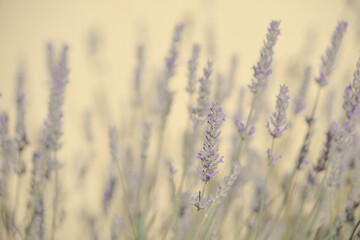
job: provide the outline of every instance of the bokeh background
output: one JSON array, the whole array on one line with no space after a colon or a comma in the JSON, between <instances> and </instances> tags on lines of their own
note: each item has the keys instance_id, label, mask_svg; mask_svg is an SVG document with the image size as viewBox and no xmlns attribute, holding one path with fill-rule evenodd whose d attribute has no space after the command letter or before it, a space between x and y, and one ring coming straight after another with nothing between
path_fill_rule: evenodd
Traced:
<instances>
[{"instance_id":1,"label":"bokeh background","mask_svg":"<svg viewBox=\"0 0 360 240\"><path fill-rule=\"evenodd\" d=\"M0 0L0 110L9 111L11 132L15 125L15 92L17 70L22 66L25 70L26 110L26 122L32 146L26 150L25 157L30 171L32 153L37 145L42 124L47 114L49 90L48 85L49 77L46 67L46 44L51 41L58 51L63 43L69 44L69 83L66 89L64 112L64 134L62 140L63 146L58 158L65 164L60 173L62 181L62 195L61 199L64 223L60 227L63 239L80 239L86 235L84 224L78 219L91 219L101 211L101 201L110 157L107 134L109 125L115 125L124 133L131 120L132 102L134 97L133 78L136 61L136 46L142 42L146 47L145 61L144 91L150 103L156 97L155 80L163 68L164 58L169 48L174 25L182 21L186 26L176 75L171 84L176 94L165 135L167 145L163 156L174 162L175 167L181 167L182 135L188 117L186 87L187 82L186 67L194 43L201 43L200 68L211 58L214 62L214 73L228 73L231 56L237 55L239 60L234 89L229 99L224 103L228 118L223 135L222 152L227 155L231 148L231 137L226 134L235 131L231 119L240 106L247 115L250 95L246 88L252 76L252 67L258 59L268 25L272 19L281 20L281 35L275 48L274 67L266 97L273 100L265 114L271 115L279 85L285 83L290 86L290 96L294 96L299 87L305 67L312 66L312 79L318 74L321 56L329 45L332 32L339 20L346 20L349 24L330 83L322 97L320 105L324 110L319 112L314 139L314 148L324 141L324 132L331 119L337 120L341 109L342 92L346 84L352 80L352 73L360 52L360 0L309 0L299 1L279 0L275 1L265 0L248 1L242 0L161 0L105 1L83 0L41 1ZM293 130L286 136L284 142L292 141L280 164L285 168L292 164L304 136L305 123L303 118L292 121ZM253 144L264 151L270 143L263 120L257 127L257 134ZM151 116L152 107L145 108L137 121L155 121ZM21 204L24 213L28 197L28 185L24 183ZM90 165L86 180L82 183L78 179L80 168ZM136 144L140 142L141 128L137 137L119 140L124 143ZM315 85L312 80L307 101L309 105L313 103ZM92 142L87 142L85 133L91 131ZM243 88L245 93L242 103L238 98ZM159 201L166 202L165 194L159 196ZM149 156L154 152L152 143ZM158 131L155 124L153 132ZM165 180L166 173L162 173Z\"/></svg>"}]
</instances>

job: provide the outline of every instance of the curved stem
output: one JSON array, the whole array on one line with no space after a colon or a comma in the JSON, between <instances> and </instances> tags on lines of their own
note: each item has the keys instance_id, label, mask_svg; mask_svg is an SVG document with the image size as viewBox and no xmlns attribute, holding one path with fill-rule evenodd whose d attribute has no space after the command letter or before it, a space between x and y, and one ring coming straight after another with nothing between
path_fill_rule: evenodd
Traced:
<instances>
[{"instance_id":1,"label":"curved stem","mask_svg":"<svg viewBox=\"0 0 360 240\"><path fill-rule=\"evenodd\" d=\"M355 233L357 229L360 225L360 219L355 226L353 230L349 239L350 240L352 240Z\"/></svg>"},{"instance_id":2,"label":"curved stem","mask_svg":"<svg viewBox=\"0 0 360 240\"><path fill-rule=\"evenodd\" d=\"M56 222L58 206L58 202L59 186L59 177L58 170L57 153L55 149L54 154L54 161L56 164L57 165L55 169L55 189L54 200L53 212L51 228L51 235L50 239L53 240L55 239L56 227Z\"/></svg>"},{"instance_id":3,"label":"curved stem","mask_svg":"<svg viewBox=\"0 0 360 240\"><path fill-rule=\"evenodd\" d=\"M240 141L236 149L236 151L234 155L233 162L240 161L241 151L242 151L243 143L245 142L246 138L245 134L246 135L248 131L248 129L250 124L254 109L256 98L257 95L255 94L254 93L253 97L249 114L248 115L248 116L244 131L243 131L245 135L241 137Z\"/></svg>"}]
</instances>

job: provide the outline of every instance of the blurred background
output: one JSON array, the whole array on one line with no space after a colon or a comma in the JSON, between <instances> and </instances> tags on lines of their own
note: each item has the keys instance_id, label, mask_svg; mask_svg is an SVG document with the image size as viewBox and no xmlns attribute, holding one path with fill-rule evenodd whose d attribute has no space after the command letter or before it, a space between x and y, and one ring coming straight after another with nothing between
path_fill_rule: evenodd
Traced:
<instances>
[{"instance_id":1,"label":"blurred background","mask_svg":"<svg viewBox=\"0 0 360 240\"><path fill-rule=\"evenodd\" d=\"M181 168L182 135L188 118L186 85L187 81L187 61L191 57L192 45L198 42L201 46L199 70L204 67L208 58L214 61L214 76L221 73L228 74L232 56L238 56L238 64L234 87L230 97L224 104L227 119L222 137L222 151L226 158L231 148L231 137L227 134L235 131L232 120L239 108L247 115L250 96L247 87L252 76L252 67L258 59L269 22L273 19L281 21L281 34L276 46L271 77L266 99L274 100L267 103L269 108L265 109L264 118L256 127L256 137L252 143L265 157L265 150L271 141L266 132L265 124L275 105L275 98L280 84L288 84L291 98L298 92L305 67L313 67L307 102L309 106L313 103L315 84L313 79L318 75L321 57L329 45L332 33L339 20L348 21L348 29L343 41L330 83L322 97L314 141L314 148L321 145L324 140L324 133L331 120L337 120L341 109L341 100L345 85L352 80L352 74L360 52L360 0L313 1L263 0L250 1L238 0L205 0L101 1L90 0L84 1L40 1L0 0L0 110L9 112L11 133L15 125L16 76L21 67L25 73L26 109L26 122L31 145L24 154L29 172L31 168L31 156L37 145L42 125L47 115L49 93L46 48L48 42L54 43L55 51L59 52L63 43L69 45L69 83L66 88L64 111L64 134L61 141L63 145L58 158L64 165L60 172L62 181L61 208L63 222L59 236L69 239L81 239L86 228L77 222L85 218L91 225L91 219L101 211L102 194L106 178L110 156L108 149L108 127L115 124L121 133L127 131L134 99L133 83L137 44L145 45L144 93L147 98L144 109L136 122L155 121L152 112L156 88L155 80L162 70L175 25L182 22L186 25L177 69L171 87L176 93L166 129L165 137L167 146L164 151L163 158L172 160L176 168ZM293 139L280 164L285 168L291 165L300 147L306 125L303 117L290 122L293 129L280 144ZM120 144L124 143L137 144L141 138L141 129L137 130L138 137L119 139ZM26 209L28 185L23 184L22 212ZM79 175L84 166L89 166L86 181L79 181ZM150 144L150 159L153 154L155 144ZM160 195L158 199L165 202L164 198ZM158 131L155 124L153 132Z\"/></svg>"}]
</instances>

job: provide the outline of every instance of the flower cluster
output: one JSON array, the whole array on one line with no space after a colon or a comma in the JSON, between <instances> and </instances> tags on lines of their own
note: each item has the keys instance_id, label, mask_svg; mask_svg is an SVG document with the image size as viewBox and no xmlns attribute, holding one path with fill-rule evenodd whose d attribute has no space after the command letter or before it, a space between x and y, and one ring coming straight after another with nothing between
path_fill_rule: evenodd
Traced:
<instances>
[{"instance_id":1,"label":"flower cluster","mask_svg":"<svg viewBox=\"0 0 360 240\"><path fill-rule=\"evenodd\" d=\"M193 112L196 116L197 119L203 119L210 104L210 77L212 73L212 62L208 60L207 66L208 67L204 68L203 73L204 76L199 79L200 85L198 92L197 106L193 111Z\"/></svg>"},{"instance_id":2,"label":"flower cluster","mask_svg":"<svg viewBox=\"0 0 360 240\"><path fill-rule=\"evenodd\" d=\"M279 26L281 21L276 21L272 20L269 27L268 32L266 36L266 41L264 41L264 45L260 53L260 58L256 65L253 67L254 73L251 85L249 85L249 90L255 94L259 92L265 88L267 79L269 75L271 75L272 71L270 67L271 66L273 54L274 54L273 49L276 43L277 39L280 34Z\"/></svg>"},{"instance_id":3,"label":"flower cluster","mask_svg":"<svg viewBox=\"0 0 360 240\"><path fill-rule=\"evenodd\" d=\"M232 163L234 164L231 173L227 176L226 176L222 182L220 182L216 189L216 190L215 194L210 195L209 200L208 199L209 205L207 209L205 209L205 210L207 214L211 214L212 213L214 208L221 203L222 199L227 196L233 185L234 185L240 174L240 164L237 162Z\"/></svg>"},{"instance_id":4,"label":"flower cluster","mask_svg":"<svg viewBox=\"0 0 360 240\"><path fill-rule=\"evenodd\" d=\"M176 60L177 60L179 55L178 50L179 46L178 46L181 41L182 37L182 33L184 29L184 24L181 23L176 26L174 32L171 46L168 55L165 59L165 68L164 72L165 82L167 86L167 84L169 79L175 74Z\"/></svg>"},{"instance_id":5,"label":"flower cluster","mask_svg":"<svg viewBox=\"0 0 360 240\"><path fill-rule=\"evenodd\" d=\"M45 127L44 132L46 138L44 142L48 148L52 150L56 150L60 148L59 140L62 134L62 121L63 115L62 108L64 101L64 97L65 87L68 82L68 77L67 56L68 46L63 46L60 58L56 62L53 56L53 52L52 45L49 44L48 47L49 56L51 57L48 64L50 68L51 82L51 89L49 105L48 118L44 123Z\"/></svg>"},{"instance_id":6,"label":"flower cluster","mask_svg":"<svg viewBox=\"0 0 360 240\"><path fill-rule=\"evenodd\" d=\"M29 143L28 141L26 128L25 121L25 103L24 82L24 73L22 69L21 69L18 74L17 81L17 86L16 99L17 109L16 130L16 143L17 141L19 151L22 151L27 144Z\"/></svg>"},{"instance_id":7,"label":"flower cluster","mask_svg":"<svg viewBox=\"0 0 360 240\"><path fill-rule=\"evenodd\" d=\"M237 129L241 136L241 137L245 138L245 128L246 128L244 123L242 122L237 118L234 121L234 123ZM247 133L248 136L252 136L255 132L255 127L253 126L252 125L250 129Z\"/></svg>"},{"instance_id":8,"label":"flower cluster","mask_svg":"<svg viewBox=\"0 0 360 240\"><path fill-rule=\"evenodd\" d=\"M347 22L343 21L340 21L337 26L335 31L332 36L331 45L326 51L326 56L322 56L321 61L322 59L322 63L320 69L320 74L318 78L316 78L316 82L322 87L327 85L328 81L328 78L332 71L336 58L337 53L341 44L344 34L347 28Z\"/></svg>"},{"instance_id":9,"label":"flower cluster","mask_svg":"<svg viewBox=\"0 0 360 240\"><path fill-rule=\"evenodd\" d=\"M192 56L190 60L188 62L188 85L185 90L191 94L193 94L195 91L196 77L196 72L198 65L198 60L200 51L200 47L198 44L194 44L192 51Z\"/></svg>"},{"instance_id":10,"label":"flower cluster","mask_svg":"<svg viewBox=\"0 0 360 240\"><path fill-rule=\"evenodd\" d=\"M270 128L270 125L268 121L267 125L267 128L270 134L275 138L280 137L282 134L287 128L286 111L289 103L288 88L287 86L283 85L281 85L279 94L277 97L276 105L276 109L274 113L272 115L270 119L273 129Z\"/></svg>"},{"instance_id":11,"label":"flower cluster","mask_svg":"<svg viewBox=\"0 0 360 240\"><path fill-rule=\"evenodd\" d=\"M324 171L326 167L327 162L328 163L330 151L332 143L335 133L336 129L333 128L335 127L330 127L326 134L326 139L324 147L322 154L318 159L317 164L314 168L315 171L318 172Z\"/></svg>"},{"instance_id":12,"label":"flower cluster","mask_svg":"<svg viewBox=\"0 0 360 240\"><path fill-rule=\"evenodd\" d=\"M223 157L219 157L218 151L219 149L219 136L221 132L219 129L221 124L225 119L224 115L221 108L218 103L214 103L210 109L210 113L208 114L207 121L207 125L203 147L204 149L197 154L197 158L201 160L202 166L200 170L200 177L202 181L206 182L213 178L215 175L218 164L223 161Z\"/></svg>"},{"instance_id":13,"label":"flower cluster","mask_svg":"<svg viewBox=\"0 0 360 240\"><path fill-rule=\"evenodd\" d=\"M359 59L356 66L356 69L353 75L353 82L346 87L344 93L344 98L343 109L345 110L347 121L351 121L353 117L359 114L360 94L360 59Z\"/></svg>"}]
</instances>

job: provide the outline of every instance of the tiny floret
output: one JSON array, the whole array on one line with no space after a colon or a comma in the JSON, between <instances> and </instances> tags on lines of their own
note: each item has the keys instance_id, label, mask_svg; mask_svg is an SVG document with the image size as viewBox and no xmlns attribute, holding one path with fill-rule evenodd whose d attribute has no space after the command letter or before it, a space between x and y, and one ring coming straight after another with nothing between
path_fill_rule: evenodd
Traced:
<instances>
[{"instance_id":1,"label":"tiny floret","mask_svg":"<svg viewBox=\"0 0 360 240\"><path fill-rule=\"evenodd\" d=\"M272 127L270 127L270 123L268 121L267 125L267 128L270 134L275 138L280 137L282 134L287 128L288 124L287 125L286 112L289 101L288 91L288 87L284 85L280 85L280 92L278 96L277 95L276 107L275 111L272 115L270 119Z\"/></svg>"}]
</instances>

